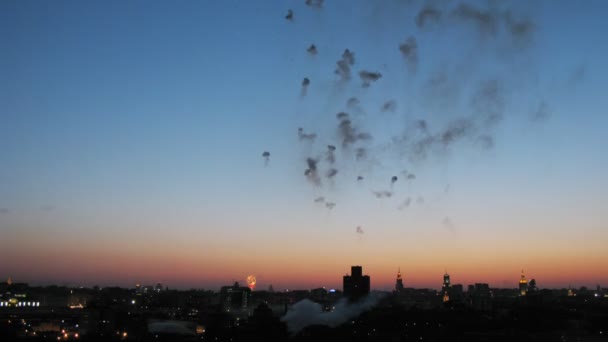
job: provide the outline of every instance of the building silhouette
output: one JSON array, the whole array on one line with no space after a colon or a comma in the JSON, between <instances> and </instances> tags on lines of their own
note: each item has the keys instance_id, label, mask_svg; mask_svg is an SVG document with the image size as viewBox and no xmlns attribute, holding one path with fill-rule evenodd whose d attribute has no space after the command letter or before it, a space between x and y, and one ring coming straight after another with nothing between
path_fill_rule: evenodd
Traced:
<instances>
[{"instance_id":1,"label":"building silhouette","mask_svg":"<svg viewBox=\"0 0 608 342\"><path fill-rule=\"evenodd\" d=\"M404 288L403 281L400 271L400 267L397 274L397 275L395 287L395 292L399 293L403 291Z\"/></svg>"},{"instance_id":2,"label":"building silhouette","mask_svg":"<svg viewBox=\"0 0 608 342\"><path fill-rule=\"evenodd\" d=\"M450 278L449 274L446 271L443 277L442 292L443 298L443 302L446 302L450 300L450 293L451 289Z\"/></svg>"},{"instance_id":3,"label":"building silhouette","mask_svg":"<svg viewBox=\"0 0 608 342\"><path fill-rule=\"evenodd\" d=\"M220 302L222 310L227 312L234 311L243 310L247 309L249 303L249 299L251 295L251 289L248 287L241 287L237 281L231 286L225 286L221 287L220 294Z\"/></svg>"},{"instance_id":4,"label":"building silhouette","mask_svg":"<svg viewBox=\"0 0 608 342\"><path fill-rule=\"evenodd\" d=\"M345 296L352 300L355 300L362 297L367 295L370 291L370 277L367 275L363 275L362 266L351 266L351 275L345 275L343 278L343 286L344 296Z\"/></svg>"},{"instance_id":5,"label":"building silhouette","mask_svg":"<svg viewBox=\"0 0 608 342\"><path fill-rule=\"evenodd\" d=\"M527 294L528 290L528 283L525 277L524 271L522 268L521 275L519 282L519 292L520 296L524 296Z\"/></svg>"}]
</instances>

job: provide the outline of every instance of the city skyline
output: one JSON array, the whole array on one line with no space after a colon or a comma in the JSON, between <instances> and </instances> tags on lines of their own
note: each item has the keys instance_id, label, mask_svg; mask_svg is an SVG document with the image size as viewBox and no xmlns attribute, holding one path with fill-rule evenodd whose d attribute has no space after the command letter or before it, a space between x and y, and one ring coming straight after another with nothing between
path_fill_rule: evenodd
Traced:
<instances>
[{"instance_id":1,"label":"city skyline","mask_svg":"<svg viewBox=\"0 0 608 342\"><path fill-rule=\"evenodd\" d=\"M218 288L255 274L259 288L292 288L339 287L350 265L361 265L372 278L372 289L392 288L399 267L406 287L439 288L446 268L455 283L466 285L481 282L497 287L517 288L521 269L542 288L593 287L608 284L608 213L607 99L608 70L605 66L608 3L603 1L571 2L398 1L375 2L343 0L313 6L301 1L147 3L142 1L55 2L4 1L0 3L0 75L0 240L0 277L36 284L128 285L160 282L174 288Z\"/></svg>"},{"instance_id":2,"label":"city skyline","mask_svg":"<svg viewBox=\"0 0 608 342\"><path fill-rule=\"evenodd\" d=\"M454 275L446 269L441 273L442 281L412 283L408 281L406 274L401 272L401 267L399 267L392 280L392 284L386 282L386 277L382 275L374 276L374 280L378 279L383 279L380 285L371 281L371 291L395 291L399 279L404 288L428 289L441 290L444 288L446 276L452 285L456 284L464 286L472 285L480 283L487 284L492 288L509 289L515 289L521 287L522 280L529 281L534 280L537 285L538 281L533 275L525 276L525 270L521 268L518 279L514 280L503 280L501 284L489 282L480 276L471 279L471 281L465 281L456 275L456 281L452 280ZM91 288L95 286L110 287L136 288L140 286L158 286L158 284L176 289L183 290L193 289L214 290L221 287L232 286L229 284L239 283L246 287L251 276L258 277L255 275L249 274L240 278L232 278L230 281L218 282L219 286L204 287L183 285L174 286L166 282L150 280L150 281L138 281L128 284L123 281L119 283L105 283L101 282L91 283L76 282L72 283L65 282L55 283L48 283L35 282L29 285L38 286L49 286L56 285L76 288L81 287ZM341 282L340 277L336 277L338 280L328 284L316 284L312 281L308 287L303 284L293 286L279 287L285 282L281 281L274 282L270 279L262 279L262 283L258 282L253 286L252 290L267 291L270 287L279 291L300 290L307 290L315 288L338 289L341 287ZM595 284L574 284L569 282L566 287L561 284L554 286L542 286L542 279L541 286L535 285L539 288L544 289L578 289L583 287L590 289L603 286L599 283ZM7 283L29 283L26 281L14 280L12 276L8 276ZM345 276L349 274L346 271ZM428 282L429 286L425 286Z\"/></svg>"}]
</instances>

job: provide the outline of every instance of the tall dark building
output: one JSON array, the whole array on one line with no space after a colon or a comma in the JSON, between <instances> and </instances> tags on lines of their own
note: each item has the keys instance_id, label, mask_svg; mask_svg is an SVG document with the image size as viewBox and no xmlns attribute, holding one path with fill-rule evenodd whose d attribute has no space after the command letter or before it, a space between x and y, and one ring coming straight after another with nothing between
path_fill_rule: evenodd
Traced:
<instances>
[{"instance_id":1,"label":"tall dark building","mask_svg":"<svg viewBox=\"0 0 608 342\"><path fill-rule=\"evenodd\" d=\"M221 287L220 294L220 304L223 310L228 312L242 310L247 308L249 300L251 293L251 289L248 287L241 287L238 282L235 282L233 286L225 286Z\"/></svg>"},{"instance_id":2,"label":"tall dark building","mask_svg":"<svg viewBox=\"0 0 608 342\"><path fill-rule=\"evenodd\" d=\"M524 296L527 294L528 290L528 283L525 277L524 271L522 268L519 284L519 288L520 296Z\"/></svg>"},{"instance_id":3,"label":"tall dark building","mask_svg":"<svg viewBox=\"0 0 608 342\"><path fill-rule=\"evenodd\" d=\"M351 275L345 275L343 278L343 287L344 295L350 299L355 300L369 294L370 290L370 277L367 275L363 275L362 270L362 266L351 266Z\"/></svg>"},{"instance_id":4,"label":"tall dark building","mask_svg":"<svg viewBox=\"0 0 608 342\"><path fill-rule=\"evenodd\" d=\"M397 274L397 275L395 287L395 292L402 292L404 288L403 281L400 271L400 267Z\"/></svg>"},{"instance_id":5,"label":"tall dark building","mask_svg":"<svg viewBox=\"0 0 608 342\"><path fill-rule=\"evenodd\" d=\"M451 288L450 277L446 270L446 272L443 277L442 294L443 292L443 302L447 302L450 301L450 296Z\"/></svg>"}]
</instances>

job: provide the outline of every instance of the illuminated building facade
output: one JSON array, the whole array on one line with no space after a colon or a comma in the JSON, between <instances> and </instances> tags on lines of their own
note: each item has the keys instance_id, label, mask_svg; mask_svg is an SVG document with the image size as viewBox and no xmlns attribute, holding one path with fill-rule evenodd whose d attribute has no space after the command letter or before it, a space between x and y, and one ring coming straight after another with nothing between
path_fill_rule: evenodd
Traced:
<instances>
[{"instance_id":1,"label":"illuminated building facade","mask_svg":"<svg viewBox=\"0 0 608 342\"><path fill-rule=\"evenodd\" d=\"M344 296L348 297L349 299L354 300L360 298L369 294L370 290L370 277L367 275L363 275L362 266L351 266L351 275L345 275L343 278L343 286Z\"/></svg>"},{"instance_id":2,"label":"illuminated building facade","mask_svg":"<svg viewBox=\"0 0 608 342\"><path fill-rule=\"evenodd\" d=\"M524 296L527 294L528 290L528 283L525 277L524 270L522 269L520 278L519 283L519 290L520 296Z\"/></svg>"},{"instance_id":3,"label":"illuminated building facade","mask_svg":"<svg viewBox=\"0 0 608 342\"><path fill-rule=\"evenodd\" d=\"M450 291L451 289L450 276L446 271L443 277L442 291L443 297L443 302L446 302L450 300Z\"/></svg>"}]
</instances>

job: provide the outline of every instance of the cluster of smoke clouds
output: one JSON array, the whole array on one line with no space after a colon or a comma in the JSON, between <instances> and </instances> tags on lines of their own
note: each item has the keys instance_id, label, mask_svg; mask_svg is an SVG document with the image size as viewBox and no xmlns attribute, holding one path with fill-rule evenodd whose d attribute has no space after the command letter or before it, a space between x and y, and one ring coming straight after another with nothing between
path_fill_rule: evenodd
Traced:
<instances>
[{"instance_id":1,"label":"cluster of smoke clouds","mask_svg":"<svg viewBox=\"0 0 608 342\"><path fill-rule=\"evenodd\" d=\"M494 127L504 118L505 106L504 91L499 80L487 80L480 82L471 98L471 114L449 120L441 129L433 131L426 120L418 120L409 124L405 132L399 137L393 138L393 142L403 148L405 153L412 159L419 160L424 159L434 150L444 150L461 141L468 140L476 143L483 148L491 148L495 145L492 133Z\"/></svg>"},{"instance_id":2,"label":"cluster of smoke clouds","mask_svg":"<svg viewBox=\"0 0 608 342\"><path fill-rule=\"evenodd\" d=\"M362 99L377 89L362 90L346 84L351 80L356 61L353 49L345 48L337 61L334 73L337 77L336 90L328 93L330 104L341 103L345 108L332 108L338 121L335 135L329 139L323 134L331 124L318 119L319 126L313 128L325 141L327 149L312 154L307 150L305 176L314 186L322 186L322 177L331 180L348 175L358 175L356 181L361 182L372 167L403 163L418 163L430 156L441 158L465 142L476 148L491 149L495 144L494 135L496 129L506 116L514 85L527 83L515 78L530 72L510 72L518 69L511 58L495 58L498 68L478 66L477 62L489 56L515 55L533 46L536 25L533 11L528 18L514 10L514 1L493 2L441 1L406 1L406 6L415 6L411 32L402 32L403 41L396 40L392 48L396 58L401 59L407 70L409 93L405 94L415 101L412 105L394 93L379 108L380 112L403 112L404 116L382 115L376 120L397 120L395 124L404 125L401 133L377 134L375 124L370 125L368 114L363 108ZM432 39L433 32L449 34L453 31L464 43L454 44L446 64L435 56L426 57L427 47L444 43L443 39ZM362 88L370 87L372 83L392 81L395 77L402 78L393 67L384 67L381 72L357 69ZM539 100L537 108L530 111L529 120L540 121L550 116L550 106L543 100ZM396 175L391 180L389 190L371 192L377 198L398 198L397 179ZM424 197L405 197L398 209L408 208L413 202L424 204ZM305 133L301 127L298 131L299 140L314 142L317 137L317 133ZM323 9L323 0L305 0L306 5L316 9ZM317 46L311 43L305 51L311 57L318 53ZM416 179L415 173L403 172L402 178L410 183ZM306 95L311 81L306 77L302 82L302 95ZM424 101L440 103L427 112ZM396 151L399 162L385 162L384 157L394 157ZM423 96L418 96L416 87L420 87ZM532 63L528 63L530 71L534 72ZM291 20L294 14L290 10L288 14ZM361 55L361 61L366 61L366 55ZM526 11L528 6L518 6ZM330 208L330 203L323 201Z\"/></svg>"},{"instance_id":3,"label":"cluster of smoke clouds","mask_svg":"<svg viewBox=\"0 0 608 342\"><path fill-rule=\"evenodd\" d=\"M342 142L342 147L347 148L356 143L360 141L364 142L372 139L371 134L364 132L359 131L352 123L350 119L348 114L344 112L339 112L336 116L339 121L338 128L338 135Z\"/></svg>"},{"instance_id":4,"label":"cluster of smoke clouds","mask_svg":"<svg viewBox=\"0 0 608 342\"><path fill-rule=\"evenodd\" d=\"M359 226L357 226L356 229L356 233L360 234L364 234L364 230Z\"/></svg>"},{"instance_id":5,"label":"cluster of smoke clouds","mask_svg":"<svg viewBox=\"0 0 608 342\"><path fill-rule=\"evenodd\" d=\"M290 333L295 335L303 329L312 325L323 325L331 327L335 327L340 325L353 318L357 317L362 313L369 310L375 306L381 298L379 295L371 294L355 302L351 302L344 298L337 302L332 311L328 312L323 311L323 307L319 304L306 299L298 302L280 319L286 323Z\"/></svg>"}]
</instances>

